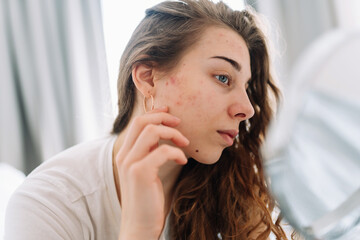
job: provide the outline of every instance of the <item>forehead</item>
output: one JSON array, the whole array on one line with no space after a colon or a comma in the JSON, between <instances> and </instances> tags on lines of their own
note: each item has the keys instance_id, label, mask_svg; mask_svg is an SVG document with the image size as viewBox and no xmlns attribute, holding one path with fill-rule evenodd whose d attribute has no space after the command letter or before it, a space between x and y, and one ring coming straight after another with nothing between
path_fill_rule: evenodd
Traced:
<instances>
[{"instance_id":1,"label":"forehead","mask_svg":"<svg viewBox=\"0 0 360 240\"><path fill-rule=\"evenodd\" d=\"M251 75L250 64L250 58L249 51L246 44L244 40L238 33L231 29L224 27L212 26L205 29L197 43L192 46L189 50L187 55L193 59L208 59L215 56L223 56L230 59L234 60L242 66L242 70Z\"/></svg>"}]
</instances>

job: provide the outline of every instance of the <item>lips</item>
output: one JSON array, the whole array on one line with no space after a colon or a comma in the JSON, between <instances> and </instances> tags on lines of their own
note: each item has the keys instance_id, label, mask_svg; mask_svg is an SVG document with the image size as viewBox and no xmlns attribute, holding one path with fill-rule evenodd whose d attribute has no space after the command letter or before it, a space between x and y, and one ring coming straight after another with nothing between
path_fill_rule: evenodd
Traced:
<instances>
[{"instance_id":1,"label":"lips","mask_svg":"<svg viewBox=\"0 0 360 240\"><path fill-rule=\"evenodd\" d=\"M233 145L234 139L237 136L238 132L237 130L219 130L217 131L229 146Z\"/></svg>"}]
</instances>

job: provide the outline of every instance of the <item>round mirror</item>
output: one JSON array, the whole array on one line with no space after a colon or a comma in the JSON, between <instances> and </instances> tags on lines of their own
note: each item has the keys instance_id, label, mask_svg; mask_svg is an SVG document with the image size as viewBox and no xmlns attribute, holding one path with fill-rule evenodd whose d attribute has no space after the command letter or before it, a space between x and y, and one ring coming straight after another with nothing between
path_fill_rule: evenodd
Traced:
<instances>
[{"instance_id":1,"label":"round mirror","mask_svg":"<svg viewBox=\"0 0 360 240\"><path fill-rule=\"evenodd\" d=\"M283 214L290 223L307 238L314 239L359 239L360 233L360 31L350 31L338 30L327 34L311 45L296 65L290 83L284 94L284 103L271 126L262 149L265 160L265 170L270 182L272 192L279 203Z\"/></svg>"}]
</instances>

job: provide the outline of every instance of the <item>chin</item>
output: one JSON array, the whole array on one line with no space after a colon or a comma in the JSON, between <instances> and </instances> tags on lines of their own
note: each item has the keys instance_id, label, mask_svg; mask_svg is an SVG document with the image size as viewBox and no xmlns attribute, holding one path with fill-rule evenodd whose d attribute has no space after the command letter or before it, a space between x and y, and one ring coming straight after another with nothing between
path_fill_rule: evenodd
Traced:
<instances>
[{"instance_id":1,"label":"chin","mask_svg":"<svg viewBox=\"0 0 360 240\"><path fill-rule=\"evenodd\" d=\"M220 158L221 154L221 152L217 153L211 152L212 153L202 154L197 154L193 156L191 156L193 159L202 164L209 165L211 165L217 163Z\"/></svg>"},{"instance_id":2,"label":"chin","mask_svg":"<svg viewBox=\"0 0 360 240\"><path fill-rule=\"evenodd\" d=\"M219 145L209 144L193 144L195 145L190 145L184 148L183 149L184 152L187 158L191 158L195 160L197 162L202 163L200 164L211 165L217 163L220 158L222 153L224 149L225 148Z\"/></svg>"},{"instance_id":3,"label":"chin","mask_svg":"<svg viewBox=\"0 0 360 240\"><path fill-rule=\"evenodd\" d=\"M216 162L220 159L213 160L215 161L209 161L208 159L203 161L199 161L196 159L195 158L196 161L202 164L207 165L212 165L216 163L218 163Z\"/></svg>"}]
</instances>

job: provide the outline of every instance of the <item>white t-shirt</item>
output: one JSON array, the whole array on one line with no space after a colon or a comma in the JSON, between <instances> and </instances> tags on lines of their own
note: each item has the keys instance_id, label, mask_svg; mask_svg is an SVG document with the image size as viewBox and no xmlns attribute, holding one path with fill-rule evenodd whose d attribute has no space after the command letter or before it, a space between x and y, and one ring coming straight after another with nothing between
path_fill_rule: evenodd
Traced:
<instances>
[{"instance_id":1,"label":"white t-shirt","mask_svg":"<svg viewBox=\"0 0 360 240\"><path fill-rule=\"evenodd\" d=\"M24 180L25 179L25 175L20 171L14 168L7 164L3 163L0 162L0 239L3 239L4 233L5 212L7 204L10 198L13 193L17 188Z\"/></svg>"},{"instance_id":2,"label":"white t-shirt","mask_svg":"<svg viewBox=\"0 0 360 240\"><path fill-rule=\"evenodd\" d=\"M33 171L16 191L11 198L7 208L5 224L5 240L69 239L74 240L87 239L99 239L114 240L118 238L121 216L121 209L117 196L113 173L112 160L112 149L117 135L112 135L100 139L80 144L68 149L45 162ZM167 233L168 217L167 219L165 229L160 238L164 240Z\"/></svg>"}]
</instances>

